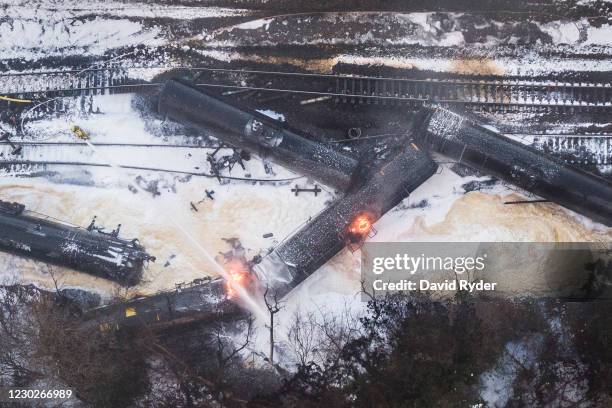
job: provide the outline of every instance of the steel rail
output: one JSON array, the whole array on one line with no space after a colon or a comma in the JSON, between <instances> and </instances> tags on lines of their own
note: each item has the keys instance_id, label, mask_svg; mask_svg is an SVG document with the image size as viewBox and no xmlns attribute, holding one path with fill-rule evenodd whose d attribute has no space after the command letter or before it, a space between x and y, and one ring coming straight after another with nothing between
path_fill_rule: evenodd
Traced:
<instances>
[{"instance_id":1,"label":"steel rail","mask_svg":"<svg viewBox=\"0 0 612 408\"><path fill-rule=\"evenodd\" d=\"M154 144L132 143L95 143L95 146L106 147L132 147L159 148L157 147L166 148L172 148L205 149L212 149L223 148L223 146L202 146L195 144ZM19 146L33 146L37 147L42 146L80 146L84 147L89 145L83 142L47 142L43 141L39 142L33 141L22 141L11 139L13 143ZM0 146L7 143L0 142Z\"/></svg>"},{"instance_id":2,"label":"steel rail","mask_svg":"<svg viewBox=\"0 0 612 408\"><path fill-rule=\"evenodd\" d=\"M304 178L306 176L299 176L287 178L275 179L268 179L241 177L222 175L216 175L211 173L197 172L193 172L177 170L138 166L122 165L114 165L103 163L71 162L69 161L64 162L58 161L38 161L16 160L2 160L0 163L0 169L5 166L16 166L20 165L29 166L72 166L95 167L102 167L109 168L116 167L125 169L172 173L197 176L209 178L216 178L250 182L260 182L271 183L292 181Z\"/></svg>"},{"instance_id":3,"label":"steel rail","mask_svg":"<svg viewBox=\"0 0 612 408\"><path fill-rule=\"evenodd\" d=\"M560 80L543 81L524 79L509 79L501 77L494 80L445 79L429 78L420 79L416 78L371 76L366 75L332 74L276 71L243 69L174 66L149 66L147 67L121 67L99 68L88 68L76 70L36 71L12 73L0 73L0 78L5 77L55 75L71 74L73 78L80 78L74 74L97 72L118 72L125 73L131 70L177 70L200 71L245 74L268 75L297 77L340 79L382 80L426 83L431 82L452 85L481 85L485 86L502 85L555 87L590 88L612 88L612 83L608 82L579 81L575 82Z\"/></svg>"},{"instance_id":4,"label":"steel rail","mask_svg":"<svg viewBox=\"0 0 612 408\"><path fill-rule=\"evenodd\" d=\"M202 87L249 90L257 91L307 95L326 96L344 98L413 102L421 103L430 102L465 105L484 106L534 107L551 108L581 108L585 109L612 108L612 101L603 103L575 102L570 103L549 101L545 102L486 101L463 100L453 99L438 99L398 96L353 94L349 93L299 90L278 88L243 86L206 83L196 83L195 86ZM98 90L101 91L113 89L132 89L145 87L149 88L163 86L163 83L144 83L142 84L131 84L102 87L94 87L78 88L57 90L51 92L58 93L63 93ZM50 91L42 91L40 92L32 92L29 94L41 93L41 95Z\"/></svg>"}]
</instances>

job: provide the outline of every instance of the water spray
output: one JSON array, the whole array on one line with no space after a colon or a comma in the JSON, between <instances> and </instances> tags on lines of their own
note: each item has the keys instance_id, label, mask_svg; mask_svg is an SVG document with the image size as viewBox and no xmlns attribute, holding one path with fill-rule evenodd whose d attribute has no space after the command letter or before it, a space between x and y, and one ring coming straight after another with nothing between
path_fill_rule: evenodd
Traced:
<instances>
[{"instance_id":1,"label":"water spray","mask_svg":"<svg viewBox=\"0 0 612 408\"><path fill-rule=\"evenodd\" d=\"M166 215L174 212L164 211L161 215L173 225L191 244L198 252L213 268L216 273L228 282L232 282L235 278L232 273L226 271L200 243L192 234L173 218ZM257 301L253 295L241 284L236 284L231 286L240 303L258 318L267 320L267 314L261 303ZM122 167L118 165L109 157L105 154L99 151L89 138L83 140L90 147L92 151L106 161L109 167L118 172L123 171ZM147 199L151 200L148 196L147 192L137 185L136 187ZM155 204L150 207L155 209Z\"/></svg>"}]
</instances>

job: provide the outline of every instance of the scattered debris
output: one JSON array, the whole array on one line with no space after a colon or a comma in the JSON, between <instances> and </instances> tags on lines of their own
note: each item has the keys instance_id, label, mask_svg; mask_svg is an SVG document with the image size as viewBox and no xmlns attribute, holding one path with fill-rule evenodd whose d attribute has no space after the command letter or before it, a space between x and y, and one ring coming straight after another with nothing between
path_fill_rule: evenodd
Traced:
<instances>
[{"instance_id":1,"label":"scattered debris","mask_svg":"<svg viewBox=\"0 0 612 408\"><path fill-rule=\"evenodd\" d=\"M294 188L290 190L295 193L295 196L298 196L299 193L310 192L314 193L315 196L319 196L317 195L322 191L319 186L315 184L316 185L312 188L304 188L300 187L296 184Z\"/></svg>"},{"instance_id":2,"label":"scattered debris","mask_svg":"<svg viewBox=\"0 0 612 408\"><path fill-rule=\"evenodd\" d=\"M148 181L144 179L145 178L139 175L135 178L136 183L141 189L150 193L155 197L156 196L160 196L161 194L160 190L159 189L159 180L154 180Z\"/></svg>"},{"instance_id":3,"label":"scattered debris","mask_svg":"<svg viewBox=\"0 0 612 408\"><path fill-rule=\"evenodd\" d=\"M239 239L234 237L232 238L222 238L222 240L230 245L233 250L235 250L244 249Z\"/></svg>"},{"instance_id":4,"label":"scattered debris","mask_svg":"<svg viewBox=\"0 0 612 408\"><path fill-rule=\"evenodd\" d=\"M418 202L414 203L413 203L407 206L407 208L413 209L420 208L426 208L429 206L429 202L427 199L423 199Z\"/></svg>"},{"instance_id":5,"label":"scattered debris","mask_svg":"<svg viewBox=\"0 0 612 408\"><path fill-rule=\"evenodd\" d=\"M175 254L171 254L168 258L164 264L164 267L167 267L171 265L171 262L170 261L174 259L176 256Z\"/></svg>"},{"instance_id":6,"label":"scattered debris","mask_svg":"<svg viewBox=\"0 0 612 408\"><path fill-rule=\"evenodd\" d=\"M216 156L223 146L221 145L212 152L207 154L207 161L208 161L211 174L217 177L219 182L225 182L222 178L222 171L226 169L230 173L237 163L243 170L247 170L243 162L250 160L250 155L248 152L238 149L233 149L232 154L219 157Z\"/></svg>"},{"instance_id":7,"label":"scattered debris","mask_svg":"<svg viewBox=\"0 0 612 408\"><path fill-rule=\"evenodd\" d=\"M276 173L274 171L271 163L267 161L264 161L263 164L265 173L269 175L276 175Z\"/></svg>"},{"instance_id":8,"label":"scattered debris","mask_svg":"<svg viewBox=\"0 0 612 408\"><path fill-rule=\"evenodd\" d=\"M312 98L300 101L300 105L307 105L325 101L330 100L333 98L330 96L322 96L320 97Z\"/></svg>"},{"instance_id":9,"label":"scattered debris","mask_svg":"<svg viewBox=\"0 0 612 408\"><path fill-rule=\"evenodd\" d=\"M22 151L22 146L18 146L11 141L10 138L10 134L6 133L1 136L0 137L0 142L5 142L9 144L13 150L11 152L12 155L19 155Z\"/></svg>"},{"instance_id":10,"label":"scattered debris","mask_svg":"<svg viewBox=\"0 0 612 408\"><path fill-rule=\"evenodd\" d=\"M475 180L465 183L461 186L465 192L480 191L494 186L498 183L498 179L489 179L487 180Z\"/></svg>"}]
</instances>

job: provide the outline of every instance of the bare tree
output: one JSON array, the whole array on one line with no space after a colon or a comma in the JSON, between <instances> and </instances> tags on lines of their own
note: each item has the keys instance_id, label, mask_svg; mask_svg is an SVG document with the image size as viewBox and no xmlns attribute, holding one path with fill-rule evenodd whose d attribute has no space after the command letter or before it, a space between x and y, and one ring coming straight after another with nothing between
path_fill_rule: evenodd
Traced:
<instances>
[{"instance_id":1,"label":"bare tree","mask_svg":"<svg viewBox=\"0 0 612 408\"><path fill-rule=\"evenodd\" d=\"M163 383L163 388L157 386L154 394L147 396L147 400L143 402L143 406L159 400L165 400L165 406L206 406L212 401L223 406L240 407L246 405L247 401L243 396L248 396L254 382L251 378L255 375L247 370L242 353L250 345L253 332L253 319L248 317L237 324L218 322L212 324L204 324L187 331L182 330L175 332L168 331L161 337L149 330L149 336L154 340L149 343L149 350L157 359L158 363L151 369L158 380ZM233 334L242 333L237 337Z\"/></svg>"},{"instance_id":2,"label":"bare tree","mask_svg":"<svg viewBox=\"0 0 612 408\"><path fill-rule=\"evenodd\" d=\"M309 312L304 314L299 312L294 313L288 336L289 345L298 365L305 366L310 363L323 364L327 361L333 361L337 359L346 344L361 334L358 322L358 318L351 310L346 303L341 312L324 310L319 309L318 312Z\"/></svg>"},{"instance_id":3,"label":"bare tree","mask_svg":"<svg viewBox=\"0 0 612 408\"><path fill-rule=\"evenodd\" d=\"M314 359L317 351L317 327L315 314L311 312L305 315L296 310L293 316L288 336L289 340L289 344L296 358L298 365L305 365Z\"/></svg>"},{"instance_id":4,"label":"bare tree","mask_svg":"<svg viewBox=\"0 0 612 408\"><path fill-rule=\"evenodd\" d=\"M35 359L36 349L32 341L37 332L34 319L30 312L32 305L38 300L39 292L33 287L15 285L0 288L0 385L11 386L17 385L22 386L29 385L32 381L44 377L43 368Z\"/></svg>"},{"instance_id":5,"label":"bare tree","mask_svg":"<svg viewBox=\"0 0 612 408\"><path fill-rule=\"evenodd\" d=\"M274 362L274 344L275 346L274 337L274 317L282 308L281 303L278 297L278 293L274 292L271 296L268 296L269 292L269 288L266 284L266 289L263 296L266 307L269 313L270 319L268 328L270 332L270 346L269 359L271 364L275 363Z\"/></svg>"},{"instance_id":6,"label":"bare tree","mask_svg":"<svg viewBox=\"0 0 612 408\"><path fill-rule=\"evenodd\" d=\"M253 321L252 317L249 317L246 322L246 331L244 339L239 345L230 339L228 342L228 338L221 326L214 330L213 336L216 348L216 352L218 371L216 378L218 379L223 377L225 370L230 362L249 346L253 332Z\"/></svg>"}]
</instances>

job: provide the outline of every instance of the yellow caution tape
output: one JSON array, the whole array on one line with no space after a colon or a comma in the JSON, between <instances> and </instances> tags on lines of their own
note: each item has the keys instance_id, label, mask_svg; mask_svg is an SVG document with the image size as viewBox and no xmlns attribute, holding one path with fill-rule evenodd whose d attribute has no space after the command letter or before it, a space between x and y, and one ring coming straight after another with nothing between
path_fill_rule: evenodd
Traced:
<instances>
[{"instance_id":1,"label":"yellow caution tape","mask_svg":"<svg viewBox=\"0 0 612 408\"><path fill-rule=\"evenodd\" d=\"M0 100L19 103L31 103L34 101L25 99L20 99L12 98L4 96L0 96Z\"/></svg>"}]
</instances>

